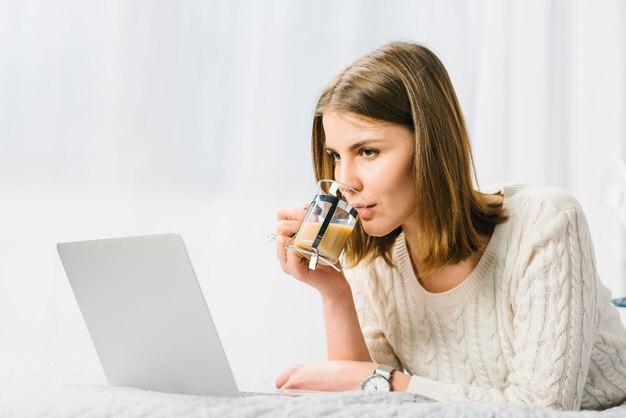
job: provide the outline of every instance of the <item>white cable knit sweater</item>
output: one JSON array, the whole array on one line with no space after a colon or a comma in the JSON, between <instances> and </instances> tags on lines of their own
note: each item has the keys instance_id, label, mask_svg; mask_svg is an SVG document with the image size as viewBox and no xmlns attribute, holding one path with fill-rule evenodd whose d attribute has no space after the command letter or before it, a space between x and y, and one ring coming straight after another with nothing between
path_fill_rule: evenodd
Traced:
<instances>
[{"instance_id":1,"label":"white cable knit sweater","mask_svg":"<svg viewBox=\"0 0 626 418\"><path fill-rule=\"evenodd\" d=\"M514 185L499 187L510 219L496 227L489 243L475 270L458 286L444 293L431 293L422 288L413 271L403 233L398 237L392 255L395 267L391 268L381 259L345 271L352 289L358 316L373 361L391 365L413 375L408 390L439 400L468 400L517 402L558 409L600 409L626 402L626 333L616 309L610 302L610 292L600 282L586 219L578 202L565 192L557 189Z\"/></svg>"}]
</instances>

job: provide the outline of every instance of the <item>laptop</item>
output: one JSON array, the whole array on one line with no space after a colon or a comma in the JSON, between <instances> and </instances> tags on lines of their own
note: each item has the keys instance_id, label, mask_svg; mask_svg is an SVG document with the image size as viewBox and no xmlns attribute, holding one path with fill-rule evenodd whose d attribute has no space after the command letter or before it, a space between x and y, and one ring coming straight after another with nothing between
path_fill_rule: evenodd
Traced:
<instances>
[{"instance_id":1,"label":"laptop","mask_svg":"<svg viewBox=\"0 0 626 418\"><path fill-rule=\"evenodd\" d=\"M57 249L71 286L109 384L170 393L231 397L254 394L280 394L295 396L315 392L271 389L249 393L240 393L181 236L175 233L160 234L59 243Z\"/></svg>"}]
</instances>

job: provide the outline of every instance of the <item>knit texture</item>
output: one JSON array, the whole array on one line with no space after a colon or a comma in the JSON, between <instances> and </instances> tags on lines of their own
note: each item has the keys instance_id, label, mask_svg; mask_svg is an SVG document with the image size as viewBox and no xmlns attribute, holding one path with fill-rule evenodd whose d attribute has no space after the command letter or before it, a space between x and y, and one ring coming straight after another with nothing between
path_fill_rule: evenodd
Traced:
<instances>
[{"instance_id":1,"label":"knit texture","mask_svg":"<svg viewBox=\"0 0 626 418\"><path fill-rule=\"evenodd\" d=\"M593 248L585 216L578 202L564 191L551 188L508 185L497 188L503 195L509 219L496 227L487 247L474 271L457 287L442 293L430 293L421 286L414 273L403 233L398 238L391 253L395 265L392 269L380 258L345 271L351 286L360 324L373 361L391 365L412 375L408 391L441 400L507 401L557 409L602 409L626 402L626 331L620 321L618 311L610 302L610 291L603 286L598 276Z\"/></svg>"}]
</instances>

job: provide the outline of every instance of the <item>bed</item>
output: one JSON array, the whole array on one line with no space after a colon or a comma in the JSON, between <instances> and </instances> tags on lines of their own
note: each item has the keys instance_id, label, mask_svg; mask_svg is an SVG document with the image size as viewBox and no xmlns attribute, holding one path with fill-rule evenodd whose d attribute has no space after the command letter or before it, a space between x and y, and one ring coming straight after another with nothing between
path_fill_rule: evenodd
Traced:
<instances>
[{"instance_id":1,"label":"bed","mask_svg":"<svg viewBox=\"0 0 626 418\"><path fill-rule=\"evenodd\" d=\"M294 417L303 416L379 417L383 416L410 417L600 417L626 417L626 405L599 412L595 411L561 412L519 405L506 404L460 403L444 403L434 402L417 395L394 393L354 392L319 394L303 397L254 396L235 399L168 394L129 388L108 386L102 371L95 360L50 356L5 355L0 355L0 418L30 417L143 417L147 418L168 417Z\"/></svg>"}]
</instances>

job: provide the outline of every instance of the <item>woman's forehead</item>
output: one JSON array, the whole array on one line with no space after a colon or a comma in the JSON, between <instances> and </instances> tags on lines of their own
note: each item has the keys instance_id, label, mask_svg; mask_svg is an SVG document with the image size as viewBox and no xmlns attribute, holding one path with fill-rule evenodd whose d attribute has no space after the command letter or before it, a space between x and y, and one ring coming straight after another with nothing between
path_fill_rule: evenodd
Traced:
<instances>
[{"instance_id":1,"label":"woman's forehead","mask_svg":"<svg viewBox=\"0 0 626 418\"><path fill-rule=\"evenodd\" d=\"M323 122L326 146L330 148L349 145L354 142L358 142L375 138L382 138L386 136L386 128L389 124L376 123L357 116L356 115L343 112L328 112L323 114Z\"/></svg>"},{"instance_id":2,"label":"woman's forehead","mask_svg":"<svg viewBox=\"0 0 626 418\"><path fill-rule=\"evenodd\" d=\"M325 138L325 148L339 150L337 149L354 147L355 145L378 144L393 141L399 137L407 137L412 138L412 135L408 129L402 125L395 124L388 122L373 120L345 112L328 112L323 114L323 119Z\"/></svg>"}]
</instances>

